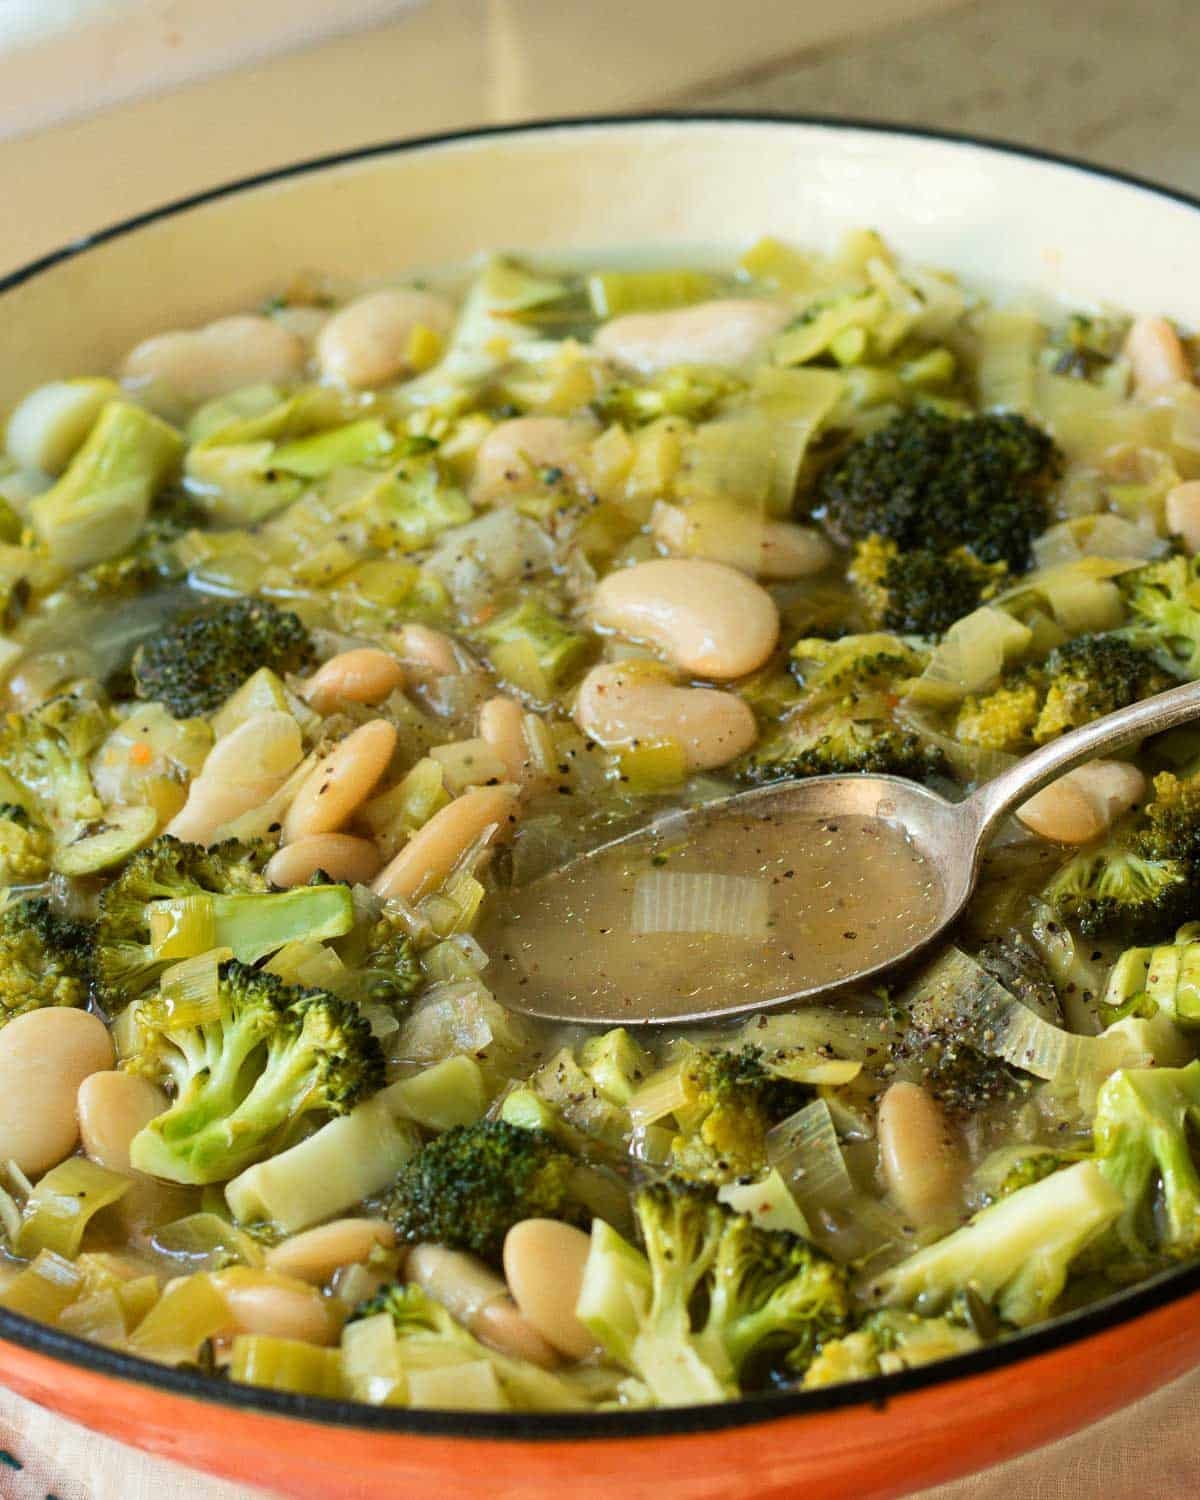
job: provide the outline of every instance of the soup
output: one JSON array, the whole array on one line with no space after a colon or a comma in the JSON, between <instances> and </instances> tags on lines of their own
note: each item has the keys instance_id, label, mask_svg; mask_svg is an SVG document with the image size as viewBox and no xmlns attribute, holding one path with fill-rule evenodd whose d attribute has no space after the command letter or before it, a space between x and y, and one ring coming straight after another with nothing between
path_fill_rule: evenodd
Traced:
<instances>
[{"instance_id":1,"label":"soup","mask_svg":"<svg viewBox=\"0 0 1200 1500\"><path fill-rule=\"evenodd\" d=\"M398 1406L550 1411L688 1405L882 1375L1001 1340L1197 1253L1200 1193L1189 1132L1199 1117L1200 739L1180 730L1073 773L1026 804L990 852L976 898L949 943L888 985L705 1029L671 1019L744 990L747 954L832 982L868 960L881 931L924 926L940 882L896 833L847 818L791 830L717 817L703 843L672 843L668 815L753 785L832 772L886 772L965 792L1040 743L1200 671L1200 404L1193 344L1164 319L990 302L948 271L901 265L873 232L823 256L763 239L734 266L569 270L498 256L460 273L365 288L301 276L260 309L144 340L115 373L84 372L32 391L8 416L0 468L0 657L8 715L0 734L0 1304L79 1336L224 1380ZM623 861L620 896L602 911L539 879L574 856L664 817L654 839L595 857ZM662 991L657 1025L621 1027L623 994L650 981Z\"/></svg>"}]
</instances>

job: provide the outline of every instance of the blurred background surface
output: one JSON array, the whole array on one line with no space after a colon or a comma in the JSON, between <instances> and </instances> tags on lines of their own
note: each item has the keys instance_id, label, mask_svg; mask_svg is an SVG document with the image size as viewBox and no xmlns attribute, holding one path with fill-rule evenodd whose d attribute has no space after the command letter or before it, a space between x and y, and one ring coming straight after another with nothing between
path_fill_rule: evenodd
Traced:
<instances>
[{"instance_id":1,"label":"blurred background surface","mask_svg":"<svg viewBox=\"0 0 1200 1500\"><path fill-rule=\"evenodd\" d=\"M848 114L996 135L1088 157L1200 192L1200 92L1193 86L1200 19L1197 0L779 0L252 0L0 0L0 200L8 205L0 271L119 218L238 176L372 141L534 116L645 109L743 109Z\"/></svg>"}]
</instances>

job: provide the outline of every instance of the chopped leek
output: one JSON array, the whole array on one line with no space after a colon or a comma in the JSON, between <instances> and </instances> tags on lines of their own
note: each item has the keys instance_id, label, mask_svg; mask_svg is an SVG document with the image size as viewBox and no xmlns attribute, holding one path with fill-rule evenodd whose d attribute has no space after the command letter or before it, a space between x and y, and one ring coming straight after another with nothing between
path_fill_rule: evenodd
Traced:
<instances>
[{"instance_id":1,"label":"chopped leek","mask_svg":"<svg viewBox=\"0 0 1200 1500\"><path fill-rule=\"evenodd\" d=\"M168 1364L194 1360L203 1344L230 1326L232 1317L228 1304L209 1275L205 1273L197 1273L171 1283L129 1336L127 1343L130 1352Z\"/></svg>"},{"instance_id":2,"label":"chopped leek","mask_svg":"<svg viewBox=\"0 0 1200 1500\"><path fill-rule=\"evenodd\" d=\"M848 1170L828 1103L823 1099L817 1099L769 1131L767 1138L768 1159L793 1194L803 1212L846 1204L854 1195L854 1184Z\"/></svg>"},{"instance_id":3,"label":"chopped leek","mask_svg":"<svg viewBox=\"0 0 1200 1500\"><path fill-rule=\"evenodd\" d=\"M594 273L587 278L587 292L596 318L606 319L629 313L655 311L681 307L713 297L721 285L715 276L699 270L678 269L674 270L614 271Z\"/></svg>"},{"instance_id":4,"label":"chopped leek","mask_svg":"<svg viewBox=\"0 0 1200 1500\"><path fill-rule=\"evenodd\" d=\"M270 1389L339 1399L344 1393L341 1353L338 1349L322 1347L298 1340L259 1334L241 1334L232 1342L229 1373L233 1380Z\"/></svg>"},{"instance_id":5,"label":"chopped leek","mask_svg":"<svg viewBox=\"0 0 1200 1500\"><path fill-rule=\"evenodd\" d=\"M4 435L7 451L22 468L52 475L61 474L86 438L104 407L121 396L120 388L113 380L100 378L82 378L55 381L35 389L16 406L9 417Z\"/></svg>"},{"instance_id":6,"label":"chopped leek","mask_svg":"<svg viewBox=\"0 0 1200 1500\"><path fill-rule=\"evenodd\" d=\"M669 932L740 936L750 941L766 938L769 921L769 882L751 877L726 875L712 872L700 874L656 870L639 875L634 885L631 930L635 934Z\"/></svg>"},{"instance_id":7,"label":"chopped leek","mask_svg":"<svg viewBox=\"0 0 1200 1500\"><path fill-rule=\"evenodd\" d=\"M23 1256L30 1257L41 1251L49 1251L71 1259L78 1253L85 1230L93 1216L122 1197L132 1185L129 1176L103 1167L84 1156L72 1156L53 1167L39 1180L24 1207L22 1224L15 1249Z\"/></svg>"},{"instance_id":8,"label":"chopped leek","mask_svg":"<svg viewBox=\"0 0 1200 1500\"><path fill-rule=\"evenodd\" d=\"M41 1250L31 1264L0 1289L0 1307L52 1325L64 1310L79 1294L83 1285L82 1273L67 1260L50 1250Z\"/></svg>"}]
</instances>

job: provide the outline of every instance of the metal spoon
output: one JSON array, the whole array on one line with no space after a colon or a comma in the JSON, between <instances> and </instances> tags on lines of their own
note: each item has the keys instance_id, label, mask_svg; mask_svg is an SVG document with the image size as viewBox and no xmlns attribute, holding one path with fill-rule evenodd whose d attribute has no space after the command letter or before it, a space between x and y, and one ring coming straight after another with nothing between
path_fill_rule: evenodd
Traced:
<instances>
[{"instance_id":1,"label":"metal spoon","mask_svg":"<svg viewBox=\"0 0 1200 1500\"><path fill-rule=\"evenodd\" d=\"M956 804L906 778L866 774L827 776L770 785L690 809L678 810L495 898L478 937L492 960L485 979L504 1005L532 1016L585 1023L636 1025L709 1021L787 1005L872 979L921 953L962 913L975 887L984 851L1004 816L1058 776L1102 753L1200 717L1200 681L1173 688L1085 726L1043 746Z\"/></svg>"}]
</instances>

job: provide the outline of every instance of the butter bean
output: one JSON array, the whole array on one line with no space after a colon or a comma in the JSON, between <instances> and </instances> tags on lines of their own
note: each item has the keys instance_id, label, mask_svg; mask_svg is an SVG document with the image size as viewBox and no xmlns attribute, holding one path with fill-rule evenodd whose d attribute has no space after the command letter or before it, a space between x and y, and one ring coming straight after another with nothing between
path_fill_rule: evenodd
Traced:
<instances>
[{"instance_id":1,"label":"butter bean","mask_svg":"<svg viewBox=\"0 0 1200 1500\"><path fill-rule=\"evenodd\" d=\"M651 517L651 525L655 535L669 550L683 556L699 557L722 562L767 579L794 579L820 573L830 566L835 556L833 546L819 529L784 521L764 521L757 524L761 533L756 550L752 548L753 537L748 537L736 556L720 555L715 546L707 543L703 528L697 526L684 507L660 503L655 505Z\"/></svg>"},{"instance_id":2,"label":"butter bean","mask_svg":"<svg viewBox=\"0 0 1200 1500\"><path fill-rule=\"evenodd\" d=\"M335 1325L327 1302L315 1288L300 1280L277 1272L244 1267L234 1267L212 1274L212 1282L228 1306L232 1318L226 1335L253 1334L295 1339L319 1345L329 1345L335 1341Z\"/></svg>"},{"instance_id":3,"label":"butter bean","mask_svg":"<svg viewBox=\"0 0 1200 1500\"><path fill-rule=\"evenodd\" d=\"M530 755L524 732L524 710L518 702L504 695L497 695L480 706L478 721L479 735L504 764L506 777L511 781L522 786L529 778L531 769Z\"/></svg>"},{"instance_id":4,"label":"butter bean","mask_svg":"<svg viewBox=\"0 0 1200 1500\"><path fill-rule=\"evenodd\" d=\"M274 885L284 890L307 884L316 872L322 871L333 880L353 885L369 883L379 871L382 860L374 844L367 839L343 833L326 833L303 836L284 846L275 853L265 867L266 878Z\"/></svg>"},{"instance_id":5,"label":"butter bean","mask_svg":"<svg viewBox=\"0 0 1200 1500\"><path fill-rule=\"evenodd\" d=\"M249 384L284 380L301 373L305 359L304 340L268 318L256 314L226 317L197 330L173 331L154 336L137 345L127 358L121 376L126 384L157 405L189 407Z\"/></svg>"},{"instance_id":6,"label":"butter bean","mask_svg":"<svg viewBox=\"0 0 1200 1500\"><path fill-rule=\"evenodd\" d=\"M359 389L381 384L411 371L410 344L414 331L423 326L442 336L449 332L455 319L453 306L448 299L436 293L410 288L393 288L370 293L351 302L328 319L317 336L316 352L322 378Z\"/></svg>"},{"instance_id":7,"label":"butter bean","mask_svg":"<svg viewBox=\"0 0 1200 1500\"><path fill-rule=\"evenodd\" d=\"M476 504L496 503L505 497L537 486L539 473L548 469L572 470L584 446L596 432L594 424L585 420L545 416L515 418L500 423L487 434L477 450L471 493Z\"/></svg>"},{"instance_id":8,"label":"butter bean","mask_svg":"<svg viewBox=\"0 0 1200 1500\"><path fill-rule=\"evenodd\" d=\"M594 624L655 645L681 670L702 677L724 680L744 676L764 664L777 643L780 625L778 611L772 597L757 583L736 569L707 559L654 559L609 574L596 586L590 611Z\"/></svg>"},{"instance_id":9,"label":"butter bean","mask_svg":"<svg viewBox=\"0 0 1200 1500\"><path fill-rule=\"evenodd\" d=\"M281 710L268 710L252 715L213 746L196 778L190 784L185 805L166 828L167 832L188 842L210 844L224 825L267 802L284 784L303 759L303 747L300 727L291 715Z\"/></svg>"},{"instance_id":10,"label":"butter bean","mask_svg":"<svg viewBox=\"0 0 1200 1500\"><path fill-rule=\"evenodd\" d=\"M503 1248L503 1265L508 1286L521 1315L547 1343L570 1359L584 1359L596 1349L596 1340L575 1315L590 1247L589 1237L579 1229L559 1221L544 1219L521 1220L508 1231Z\"/></svg>"},{"instance_id":11,"label":"butter bean","mask_svg":"<svg viewBox=\"0 0 1200 1500\"><path fill-rule=\"evenodd\" d=\"M339 1268L365 1262L376 1247L391 1248L395 1241L394 1229L386 1221L366 1218L347 1218L330 1222L289 1237L268 1250L265 1257L266 1268L312 1284L324 1284Z\"/></svg>"},{"instance_id":12,"label":"butter bean","mask_svg":"<svg viewBox=\"0 0 1200 1500\"><path fill-rule=\"evenodd\" d=\"M690 772L723 766L750 748L757 738L757 725L749 706L735 694L715 689L682 687L646 673L639 663L611 663L592 668L581 685L575 707L575 721L589 738L612 750L641 742L672 741L681 746Z\"/></svg>"},{"instance_id":13,"label":"butter bean","mask_svg":"<svg viewBox=\"0 0 1200 1500\"><path fill-rule=\"evenodd\" d=\"M468 669L472 664L466 652L448 635L431 627L410 622L397 631L394 638L403 666L422 675L455 675Z\"/></svg>"},{"instance_id":14,"label":"butter bean","mask_svg":"<svg viewBox=\"0 0 1200 1500\"><path fill-rule=\"evenodd\" d=\"M1174 383L1193 380L1192 371L1178 335L1171 323L1163 318L1143 317L1134 322L1127 337L1125 351L1132 365L1135 393L1145 398Z\"/></svg>"},{"instance_id":15,"label":"butter bean","mask_svg":"<svg viewBox=\"0 0 1200 1500\"><path fill-rule=\"evenodd\" d=\"M143 1127L169 1107L165 1092L149 1080L127 1072L106 1070L92 1073L78 1086L76 1105L80 1140L86 1155L100 1165L115 1171L130 1172L129 1146L133 1138Z\"/></svg>"},{"instance_id":16,"label":"butter bean","mask_svg":"<svg viewBox=\"0 0 1200 1500\"><path fill-rule=\"evenodd\" d=\"M748 363L772 335L781 330L791 317L791 310L782 304L744 299L722 299L668 312L625 315L609 321L593 338L596 349L619 364L647 375L681 364L735 367Z\"/></svg>"},{"instance_id":17,"label":"butter bean","mask_svg":"<svg viewBox=\"0 0 1200 1500\"><path fill-rule=\"evenodd\" d=\"M416 1245L408 1257L406 1276L439 1302L476 1337L501 1352L549 1368L558 1363L555 1351L522 1315L509 1293L506 1283L473 1255L428 1244Z\"/></svg>"},{"instance_id":18,"label":"butter bean","mask_svg":"<svg viewBox=\"0 0 1200 1500\"><path fill-rule=\"evenodd\" d=\"M1085 844L1103 835L1116 819L1142 799L1146 789L1145 777L1137 767L1122 761L1096 760L1079 767L1056 780L1022 805L1016 812L1017 819L1041 837L1069 845Z\"/></svg>"},{"instance_id":19,"label":"butter bean","mask_svg":"<svg viewBox=\"0 0 1200 1500\"><path fill-rule=\"evenodd\" d=\"M305 684L301 695L320 714L330 713L341 700L368 705L380 703L405 683L405 672L399 661L388 652L374 648L356 648L336 655L324 663Z\"/></svg>"},{"instance_id":20,"label":"butter bean","mask_svg":"<svg viewBox=\"0 0 1200 1500\"><path fill-rule=\"evenodd\" d=\"M300 788L284 819L282 842L288 844L308 835L328 833L340 829L368 797L390 762L397 739L395 728L385 720L377 719L359 727L339 743L313 770Z\"/></svg>"},{"instance_id":21,"label":"butter bean","mask_svg":"<svg viewBox=\"0 0 1200 1500\"><path fill-rule=\"evenodd\" d=\"M936 1099L917 1083L898 1080L887 1089L879 1103L877 1126L881 1172L890 1194L915 1227L943 1226L954 1216L965 1171L961 1144Z\"/></svg>"},{"instance_id":22,"label":"butter bean","mask_svg":"<svg viewBox=\"0 0 1200 1500\"><path fill-rule=\"evenodd\" d=\"M517 818L517 797L513 788L505 786L475 788L467 791L442 808L418 830L375 880L373 890L385 899L395 897L411 900L441 884L466 852L485 834L491 840L506 835Z\"/></svg>"},{"instance_id":23,"label":"butter bean","mask_svg":"<svg viewBox=\"0 0 1200 1500\"><path fill-rule=\"evenodd\" d=\"M82 1010L60 1007L30 1011L11 1020L0 1032L0 1160L14 1160L24 1173L36 1177L69 1155L75 1147L80 1133L75 1104L81 1083L92 1074L114 1068L114 1050L107 1029L97 1016Z\"/></svg>"}]
</instances>

